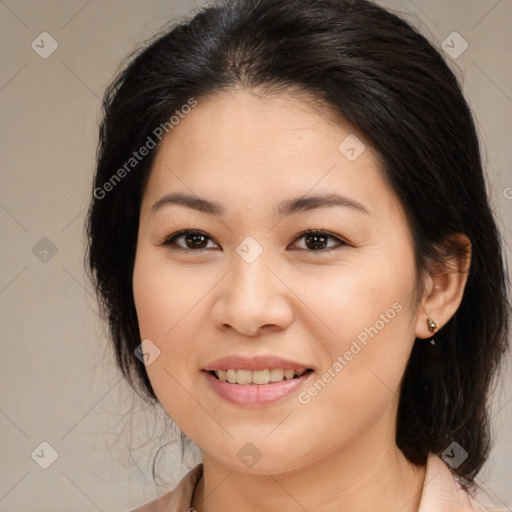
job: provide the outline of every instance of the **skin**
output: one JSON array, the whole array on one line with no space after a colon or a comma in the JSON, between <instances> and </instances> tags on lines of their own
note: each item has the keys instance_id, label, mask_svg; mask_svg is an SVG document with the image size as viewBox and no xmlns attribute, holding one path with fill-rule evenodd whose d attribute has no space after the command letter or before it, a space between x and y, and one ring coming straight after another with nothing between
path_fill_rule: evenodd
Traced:
<instances>
[{"instance_id":1,"label":"skin","mask_svg":"<svg viewBox=\"0 0 512 512\"><path fill-rule=\"evenodd\" d=\"M264 97L253 91L234 89L197 100L199 104L163 139L142 200L133 285L141 339L151 339L161 353L146 369L160 403L183 432L201 448L204 471L191 504L199 512L230 510L259 511L418 511L425 470L408 462L395 444L396 416L400 384L415 338L430 338L425 319L431 315L441 329L460 305L467 274L439 266L424 276L425 293L420 297L413 296L417 283L411 235L402 207L381 174L377 155L361 134L329 112L291 93ZM397 302L402 308L306 406L297 401L297 393L262 409L229 404L212 391L201 369L215 359L233 354L249 356L267 354L293 359L315 370L315 381L349 348L354 339ZM299 212L284 218L276 218L272 209L284 199L334 192L342 194L365 205L369 214L338 206ZM220 203L226 209L223 217L172 204L151 213L151 207L168 192L182 192ZM208 235L203 249L189 249L183 236L175 249L160 242L182 229L200 230ZM347 243L339 247L337 239L328 239L328 247L315 251L300 233L308 229L323 230ZM356 134L367 147L355 161L349 161L337 148L349 134ZM248 235L255 239L264 252L249 264L235 250ZM247 468L236 454L249 441L261 456L257 463Z\"/></svg>"}]
</instances>

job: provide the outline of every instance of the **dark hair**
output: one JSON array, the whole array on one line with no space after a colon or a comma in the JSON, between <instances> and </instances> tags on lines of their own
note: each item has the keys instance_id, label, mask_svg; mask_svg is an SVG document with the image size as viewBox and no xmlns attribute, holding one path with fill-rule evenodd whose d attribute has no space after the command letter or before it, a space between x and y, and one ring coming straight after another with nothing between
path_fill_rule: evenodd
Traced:
<instances>
[{"instance_id":1,"label":"dark hair","mask_svg":"<svg viewBox=\"0 0 512 512\"><path fill-rule=\"evenodd\" d=\"M454 253L463 256L464 248L449 235L463 232L471 241L471 263L462 302L450 321L436 334L436 347L417 339L402 381L396 437L396 443L410 461L423 465L429 452L440 454L455 440L469 453L466 461L455 470L466 490L475 485L474 480L490 450L488 399L503 355L507 350L509 308L507 275L500 236L490 207L475 124L456 77L437 50L403 19L366 0L228 0L203 9L191 19L168 30L136 54L105 92L93 197L87 217L88 269L109 327L119 368L135 390L141 390L150 401L157 401L143 364L133 354L141 340L133 297L132 282L141 199L158 145L127 172L126 162L155 135L155 127L168 126L170 117L193 99L200 102L202 97L237 86L270 94L297 90L323 103L358 129L379 155L383 173L402 204L411 226L418 274L428 268L428 262ZM123 180L111 181L124 165Z\"/></svg>"}]
</instances>

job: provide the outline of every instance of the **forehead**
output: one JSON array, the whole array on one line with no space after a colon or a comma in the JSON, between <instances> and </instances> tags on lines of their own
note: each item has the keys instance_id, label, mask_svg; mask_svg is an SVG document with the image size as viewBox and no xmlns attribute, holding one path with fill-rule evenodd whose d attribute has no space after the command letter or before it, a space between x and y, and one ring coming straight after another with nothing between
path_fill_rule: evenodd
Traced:
<instances>
[{"instance_id":1,"label":"forehead","mask_svg":"<svg viewBox=\"0 0 512 512\"><path fill-rule=\"evenodd\" d=\"M237 199L247 208L265 204L272 200L276 202L284 198L311 193L344 193L376 210L396 207L396 198L383 177L377 155L358 131L318 103L290 94L273 95L269 97L238 89L224 92L198 99L198 103L162 140L151 172L144 200L156 201L168 191L180 191L227 201Z\"/></svg>"},{"instance_id":2,"label":"forehead","mask_svg":"<svg viewBox=\"0 0 512 512\"><path fill-rule=\"evenodd\" d=\"M328 152L337 156L340 137L350 134L355 134L356 130L325 106L312 97L291 92L268 96L241 89L233 89L198 99L198 105L175 126L166 138L163 145L167 148L180 149L184 152L203 155L218 154L219 150L228 148L239 156L243 153L256 154L261 159L265 152L260 149L278 150L290 156L299 155L304 151ZM325 142L319 145L321 137Z\"/></svg>"}]
</instances>

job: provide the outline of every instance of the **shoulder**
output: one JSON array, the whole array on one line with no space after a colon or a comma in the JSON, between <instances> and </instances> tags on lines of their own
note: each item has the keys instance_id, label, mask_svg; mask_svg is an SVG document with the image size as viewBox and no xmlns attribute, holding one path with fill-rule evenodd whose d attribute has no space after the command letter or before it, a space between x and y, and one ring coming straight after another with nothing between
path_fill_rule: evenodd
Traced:
<instances>
[{"instance_id":1,"label":"shoulder","mask_svg":"<svg viewBox=\"0 0 512 512\"><path fill-rule=\"evenodd\" d=\"M130 511L131 512L185 512L189 511L193 493L196 485L202 474L202 464L198 464L187 473L180 481L173 490L148 503Z\"/></svg>"},{"instance_id":2,"label":"shoulder","mask_svg":"<svg viewBox=\"0 0 512 512\"><path fill-rule=\"evenodd\" d=\"M505 509L494 508L488 505L486 497L477 493L472 494L463 489L458 479L445 462L435 454L430 454L427 461L425 478L419 512L506 512Z\"/></svg>"}]
</instances>

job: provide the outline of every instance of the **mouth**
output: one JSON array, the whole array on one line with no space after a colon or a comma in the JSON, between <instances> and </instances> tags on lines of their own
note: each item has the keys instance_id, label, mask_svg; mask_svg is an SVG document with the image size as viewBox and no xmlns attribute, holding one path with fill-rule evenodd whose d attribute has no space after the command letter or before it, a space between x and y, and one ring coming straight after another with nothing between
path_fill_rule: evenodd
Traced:
<instances>
[{"instance_id":1,"label":"mouth","mask_svg":"<svg viewBox=\"0 0 512 512\"><path fill-rule=\"evenodd\" d=\"M251 371L246 369L241 369L225 368L227 369L212 370L208 372L218 380L232 384L243 385L269 385L287 380L297 379L309 373L314 371L310 368L291 369L277 368L270 368Z\"/></svg>"},{"instance_id":2,"label":"mouth","mask_svg":"<svg viewBox=\"0 0 512 512\"><path fill-rule=\"evenodd\" d=\"M260 384L253 382L253 379L261 382L270 378L265 375L260 380L259 373L266 373L267 370L249 371L250 376L246 376L242 372L241 381L246 383L242 384L238 382L229 383L226 369L226 380L221 380L216 374L218 371L203 371L203 375L205 375L207 383L212 391L225 402L245 408L259 408L271 405L289 398L298 392L302 386L306 386L306 384L315 373L313 370L306 370L300 375L296 374L294 370L288 370L289 372L293 371L293 376L288 372L289 378L285 378L283 369L283 379L273 382L269 380L266 384ZM280 376L275 372L274 378ZM220 375L222 375L224 371L220 369ZM237 381L238 379L238 370L236 370ZM250 377L252 382L246 382ZM235 370L230 375L232 378ZM269 374L272 370L268 370Z\"/></svg>"},{"instance_id":3,"label":"mouth","mask_svg":"<svg viewBox=\"0 0 512 512\"><path fill-rule=\"evenodd\" d=\"M202 372L211 390L225 402L246 408L256 408L270 405L290 397L294 394L311 379L316 370L299 362L268 355L263 355L252 357L239 356L233 355L216 360L204 367Z\"/></svg>"}]
</instances>

